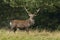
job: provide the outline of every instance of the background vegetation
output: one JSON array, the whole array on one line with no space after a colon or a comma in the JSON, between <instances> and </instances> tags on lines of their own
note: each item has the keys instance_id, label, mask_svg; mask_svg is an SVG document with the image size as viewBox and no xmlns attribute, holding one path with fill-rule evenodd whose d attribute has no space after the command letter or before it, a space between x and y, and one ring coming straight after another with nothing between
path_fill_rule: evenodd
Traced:
<instances>
[{"instance_id":1,"label":"background vegetation","mask_svg":"<svg viewBox=\"0 0 60 40\"><path fill-rule=\"evenodd\" d=\"M55 30L60 30L60 0L0 0L0 28L4 27L2 28L9 27L9 24L10 20L14 19L18 19L22 20L23 19L24 20L29 18L28 14L27 13L23 7L26 6L29 11L33 13L36 12L37 9L40 8L40 11L39 11L37 16L33 19L35 19L35 26L34 24L33 29L40 29L38 30L44 29L52 31Z\"/></svg>"}]
</instances>

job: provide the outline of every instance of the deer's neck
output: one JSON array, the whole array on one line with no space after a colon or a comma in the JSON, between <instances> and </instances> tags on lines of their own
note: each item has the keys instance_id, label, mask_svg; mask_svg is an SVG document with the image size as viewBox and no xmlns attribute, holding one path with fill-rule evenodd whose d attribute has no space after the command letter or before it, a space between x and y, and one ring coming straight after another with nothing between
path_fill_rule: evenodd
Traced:
<instances>
[{"instance_id":1,"label":"deer's neck","mask_svg":"<svg viewBox=\"0 0 60 40\"><path fill-rule=\"evenodd\" d=\"M34 24L34 20L31 16L29 19L29 20L31 24Z\"/></svg>"}]
</instances>

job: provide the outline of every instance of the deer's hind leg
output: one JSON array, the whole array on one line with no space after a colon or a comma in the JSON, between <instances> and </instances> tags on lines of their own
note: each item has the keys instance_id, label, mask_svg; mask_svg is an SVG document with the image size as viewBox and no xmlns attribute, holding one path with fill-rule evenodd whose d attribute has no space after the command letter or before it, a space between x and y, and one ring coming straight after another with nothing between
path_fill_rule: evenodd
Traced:
<instances>
[{"instance_id":1,"label":"deer's hind leg","mask_svg":"<svg viewBox=\"0 0 60 40\"><path fill-rule=\"evenodd\" d=\"M26 31L29 35L29 27L28 28L27 26Z\"/></svg>"},{"instance_id":2,"label":"deer's hind leg","mask_svg":"<svg viewBox=\"0 0 60 40\"><path fill-rule=\"evenodd\" d=\"M16 32L17 28L18 27L14 27L13 29L14 33Z\"/></svg>"},{"instance_id":3,"label":"deer's hind leg","mask_svg":"<svg viewBox=\"0 0 60 40\"><path fill-rule=\"evenodd\" d=\"M11 27L10 29L10 33L12 31L15 33L17 29L16 27Z\"/></svg>"}]
</instances>

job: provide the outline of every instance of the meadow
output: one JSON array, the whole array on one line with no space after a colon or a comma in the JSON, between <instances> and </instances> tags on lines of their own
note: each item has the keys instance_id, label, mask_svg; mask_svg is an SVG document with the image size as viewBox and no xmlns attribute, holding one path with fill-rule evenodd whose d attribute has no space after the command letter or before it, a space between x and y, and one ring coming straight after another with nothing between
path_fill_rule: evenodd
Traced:
<instances>
[{"instance_id":1,"label":"meadow","mask_svg":"<svg viewBox=\"0 0 60 40\"><path fill-rule=\"evenodd\" d=\"M23 31L16 31L16 33L12 32L14 31L9 32L9 30L1 29L0 30L0 40L60 40L60 32L58 31L50 32L44 31L46 30L39 32L37 30L35 31L29 31L29 35L27 32Z\"/></svg>"}]
</instances>

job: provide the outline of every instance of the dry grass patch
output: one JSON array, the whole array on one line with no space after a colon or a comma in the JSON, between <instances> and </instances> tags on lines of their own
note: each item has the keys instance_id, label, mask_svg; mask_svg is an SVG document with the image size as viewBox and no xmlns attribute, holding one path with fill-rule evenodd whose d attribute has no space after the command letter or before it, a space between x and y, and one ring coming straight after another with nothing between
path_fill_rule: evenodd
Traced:
<instances>
[{"instance_id":1,"label":"dry grass patch","mask_svg":"<svg viewBox=\"0 0 60 40\"><path fill-rule=\"evenodd\" d=\"M1 29L0 32L0 40L60 40L60 32L54 31L56 32L46 32L45 30L41 32L35 31L30 31L29 34L27 32L23 31L16 31L16 33L12 32L8 33L10 32L7 30Z\"/></svg>"}]
</instances>

